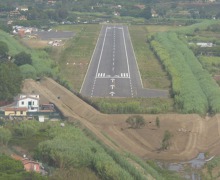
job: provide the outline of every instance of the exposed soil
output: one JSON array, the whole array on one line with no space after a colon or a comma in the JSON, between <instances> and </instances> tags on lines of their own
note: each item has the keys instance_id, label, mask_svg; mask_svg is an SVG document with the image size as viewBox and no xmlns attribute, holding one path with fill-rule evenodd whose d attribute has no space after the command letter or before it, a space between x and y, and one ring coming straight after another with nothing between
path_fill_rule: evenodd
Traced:
<instances>
[{"instance_id":1,"label":"exposed soil","mask_svg":"<svg viewBox=\"0 0 220 180\"><path fill-rule=\"evenodd\" d=\"M219 114L212 117L204 117L194 114L187 115L177 114L141 115L146 119L147 124L144 128L138 129L134 129L130 128L125 121L130 115L112 115L102 114L87 104L72 93L51 79L46 78L37 83L33 80L26 80L24 83L23 93L39 93L43 103L47 102L51 102L55 104L70 121L78 121L85 127L89 129L101 140L110 147L118 151L127 151L135 154L143 158L150 159L181 161L189 160L195 157L200 152L208 152L209 156L216 155L220 155L220 116ZM163 151L159 151L165 130L169 130L172 134L171 144L168 150ZM160 128L157 128L155 121L158 116L160 120Z\"/></svg>"}]
</instances>

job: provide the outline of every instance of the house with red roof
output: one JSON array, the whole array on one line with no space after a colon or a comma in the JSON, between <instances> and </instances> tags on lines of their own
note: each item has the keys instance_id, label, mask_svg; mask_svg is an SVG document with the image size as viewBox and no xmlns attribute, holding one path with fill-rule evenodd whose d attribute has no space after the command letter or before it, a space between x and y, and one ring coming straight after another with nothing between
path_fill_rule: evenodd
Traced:
<instances>
[{"instance_id":1,"label":"house with red roof","mask_svg":"<svg viewBox=\"0 0 220 180\"><path fill-rule=\"evenodd\" d=\"M21 161L24 167L24 168L27 172L31 172L33 171L39 173L41 173L41 169L43 169L43 168L39 162L34 161L27 159L29 158L19 156L15 154L12 154L11 157L16 160Z\"/></svg>"}]
</instances>

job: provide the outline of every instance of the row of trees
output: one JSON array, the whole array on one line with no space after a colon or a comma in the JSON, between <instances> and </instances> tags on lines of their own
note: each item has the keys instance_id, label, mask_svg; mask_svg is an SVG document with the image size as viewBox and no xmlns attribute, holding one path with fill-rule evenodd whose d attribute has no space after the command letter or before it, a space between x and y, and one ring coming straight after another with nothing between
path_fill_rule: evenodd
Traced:
<instances>
[{"instance_id":1,"label":"row of trees","mask_svg":"<svg viewBox=\"0 0 220 180\"><path fill-rule=\"evenodd\" d=\"M215 113L220 111L219 103L220 105L220 94L218 85L214 81L210 76L207 71L204 70L199 62L190 49L177 37L176 33L161 33L155 36L151 43L152 48L153 48L155 53L159 58L162 62L165 68L169 74L172 80L172 89L175 101L176 107L185 113L198 113L203 114L209 111Z\"/></svg>"},{"instance_id":2,"label":"row of trees","mask_svg":"<svg viewBox=\"0 0 220 180\"><path fill-rule=\"evenodd\" d=\"M166 70L169 74L171 78L172 82L172 91L176 108L180 110L185 113L198 113L202 114L206 112L208 107L208 103L205 96L200 87L196 79L192 73L189 66L185 62L180 52L175 48L175 44L173 44L168 37L168 33L163 33L156 36L155 40L151 41L151 45L157 55L162 62Z\"/></svg>"},{"instance_id":3,"label":"row of trees","mask_svg":"<svg viewBox=\"0 0 220 180\"><path fill-rule=\"evenodd\" d=\"M50 129L48 132L49 136L53 139L42 142L38 145L38 157L51 165L55 165L56 167L65 168L76 167L74 168L89 167L94 170L100 177L104 179L135 179L134 175L125 169L115 160L113 156L109 155L99 144L94 141L89 140L80 130L72 126L68 126L62 127L57 126ZM124 159L123 159L124 163L129 163ZM138 176L141 177L140 173Z\"/></svg>"},{"instance_id":4,"label":"row of trees","mask_svg":"<svg viewBox=\"0 0 220 180\"><path fill-rule=\"evenodd\" d=\"M173 43L176 44L176 48L181 50L181 52L184 56L186 62L191 69L192 72L196 78L199 83L199 84L207 99L209 104L209 111L212 113L216 113L220 112L220 93L218 84L217 84L207 71L203 69L202 65L200 64L198 60L193 53L187 46L186 44L185 44L176 37L178 36L175 36L174 40L173 38Z\"/></svg>"}]
</instances>

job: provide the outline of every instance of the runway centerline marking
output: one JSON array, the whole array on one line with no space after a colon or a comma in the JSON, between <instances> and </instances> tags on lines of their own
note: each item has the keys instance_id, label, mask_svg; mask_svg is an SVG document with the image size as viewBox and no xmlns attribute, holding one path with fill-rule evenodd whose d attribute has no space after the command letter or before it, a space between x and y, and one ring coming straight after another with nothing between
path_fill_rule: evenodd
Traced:
<instances>
[{"instance_id":1,"label":"runway centerline marking","mask_svg":"<svg viewBox=\"0 0 220 180\"><path fill-rule=\"evenodd\" d=\"M104 36L102 44L97 67L93 85L92 89L91 98L95 93L96 95L95 91L98 78L99 79L110 79L112 82L116 80L114 79L129 79L130 91L129 95L130 94L133 98L134 93L133 92L132 82L131 80L130 67L126 41L125 36L125 31L124 27L114 27L113 35L112 33L112 27L106 27L105 31L104 32ZM112 34L113 36L113 46L111 47L112 49L112 75L109 75L109 71L108 73L103 68L104 72L102 71L101 70L104 55L103 55L106 49L105 46L107 43L108 39L107 38L110 31L107 30L111 30L111 36ZM124 72L122 71L121 73L115 72L115 62L117 63L115 60L119 60L114 58L117 56L116 51L118 52L116 48L116 29L118 29L117 34L119 33L122 38L120 41L123 42L124 46L124 48L122 44L121 54L123 52L125 56L124 61L123 59L119 59L121 60L124 62ZM109 92L110 96L114 96L117 92L111 91ZM112 90L116 87L113 85L109 85L111 86L111 90ZM126 68L126 64L127 66L127 71ZM118 75L116 74L114 73L118 73ZM126 61L125 59L126 57Z\"/></svg>"}]
</instances>

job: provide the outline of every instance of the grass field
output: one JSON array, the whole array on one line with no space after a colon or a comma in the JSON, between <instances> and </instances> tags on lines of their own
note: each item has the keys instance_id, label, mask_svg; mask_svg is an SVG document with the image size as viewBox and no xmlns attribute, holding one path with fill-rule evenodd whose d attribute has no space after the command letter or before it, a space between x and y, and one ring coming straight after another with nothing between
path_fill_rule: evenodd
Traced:
<instances>
[{"instance_id":1,"label":"grass field","mask_svg":"<svg viewBox=\"0 0 220 180\"><path fill-rule=\"evenodd\" d=\"M147 41L147 36L151 33L155 32L156 29L160 29L157 26L157 28L153 26L149 31L147 26L129 26L129 29L135 53L139 67L144 87L146 88L169 89L170 83L166 73L163 69L160 63L154 55L151 50Z\"/></svg>"},{"instance_id":2,"label":"grass field","mask_svg":"<svg viewBox=\"0 0 220 180\"><path fill-rule=\"evenodd\" d=\"M60 71L64 79L66 79L69 83L70 87L75 91L79 91L88 67L93 51L95 47L96 43L101 27L102 26L95 24L97 25L82 25L62 26L56 27L56 29L61 30L70 30L75 32L77 34L73 38L67 41L64 47L52 49L50 55L51 53L52 58L56 61L60 68Z\"/></svg>"}]
</instances>

